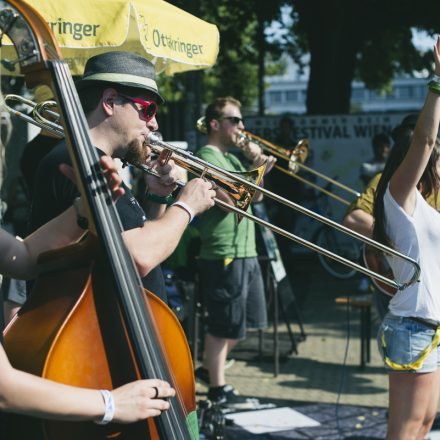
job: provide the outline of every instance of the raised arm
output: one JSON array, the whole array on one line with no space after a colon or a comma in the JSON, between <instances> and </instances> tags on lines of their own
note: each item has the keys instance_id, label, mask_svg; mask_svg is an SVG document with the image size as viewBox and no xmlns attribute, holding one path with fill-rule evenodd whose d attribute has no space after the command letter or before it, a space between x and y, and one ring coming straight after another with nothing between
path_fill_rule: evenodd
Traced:
<instances>
[{"instance_id":1,"label":"raised arm","mask_svg":"<svg viewBox=\"0 0 440 440\"><path fill-rule=\"evenodd\" d=\"M417 122L411 144L409 150L404 159L390 180L390 191L393 197L400 206L410 215L414 212L415 205L416 187L426 167L436 141L440 119L440 84L438 84L438 91L432 91L431 86L428 90L428 93L424 105ZM435 75L440 77L440 38L439 36L433 50L435 62Z\"/></svg>"}]
</instances>

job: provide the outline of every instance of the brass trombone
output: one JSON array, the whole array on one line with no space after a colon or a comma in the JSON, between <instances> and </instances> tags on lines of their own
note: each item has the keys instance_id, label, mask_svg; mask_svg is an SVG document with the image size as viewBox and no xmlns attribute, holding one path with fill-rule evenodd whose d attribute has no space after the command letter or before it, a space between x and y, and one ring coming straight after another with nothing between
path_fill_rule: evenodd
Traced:
<instances>
[{"instance_id":1,"label":"brass trombone","mask_svg":"<svg viewBox=\"0 0 440 440\"><path fill-rule=\"evenodd\" d=\"M22 119L23 119L32 124L49 131L53 134L60 138L64 138L64 132L63 127L59 124L60 116L61 115L49 109L57 106L57 102L50 100L38 104L19 95L9 94L4 97L4 106L9 112ZM11 107L7 104L9 101L22 103L26 105L32 109L32 116L27 115ZM51 117L54 121L51 121L43 116L44 113Z\"/></svg>"},{"instance_id":2,"label":"brass trombone","mask_svg":"<svg viewBox=\"0 0 440 440\"><path fill-rule=\"evenodd\" d=\"M402 290L419 280L420 268L417 262L395 250L364 236L302 206L284 198L252 182L201 159L189 152L162 141L153 133L149 133L146 140L147 143L155 153L160 155L167 151L168 157L173 159L175 163L195 175L201 177L206 177L222 188L225 178L235 182L234 186L238 192L252 189L260 192L276 201L337 229L385 253L396 256L405 260L414 266L414 273L408 281L400 283L368 269L358 264L291 233L238 208L215 198L215 203L220 206L236 213L266 227L271 230L311 249L337 261L386 284Z\"/></svg>"},{"instance_id":3,"label":"brass trombone","mask_svg":"<svg viewBox=\"0 0 440 440\"><path fill-rule=\"evenodd\" d=\"M60 139L64 137L64 129L59 123L60 115L50 109L58 104L54 101L46 101L38 104L19 95L9 94L4 97L5 107L9 112L26 121L41 128L49 131ZM243 188L236 187L234 180L226 178L221 182L217 182L218 186L228 193L233 200L235 206L244 211L248 209L256 191L255 189L246 190ZM234 175L239 176L248 181L258 185L262 179L266 165L264 164L254 170L243 172L234 172ZM6 104L10 101L24 104L31 108L32 117L15 109ZM145 165L140 164L135 166L148 174L156 175L156 172ZM55 121L51 121L43 116L44 112ZM178 182L179 186L184 186L184 182ZM240 221L242 216L238 216Z\"/></svg>"},{"instance_id":4,"label":"brass trombone","mask_svg":"<svg viewBox=\"0 0 440 440\"><path fill-rule=\"evenodd\" d=\"M264 168L258 169L250 179L245 176L225 170L201 159L189 152L162 141L156 134L150 132L146 139L146 143L150 146L153 152L168 160L172 158L176 164L197 176L211 180L219 187L226 191L233 201L232 205L217 198L214 199L216 204L243 217L247 218L285 237L338 262L346 265L362 273L397 289L402 290L418 281L420 273L420 266L415 260L395 250L362 235L304 207L286 199L258 185L259 180ZM398 282L382 275L334 253L249 213L246 210L251 200L253 195L257 190L274 200L339 230L387 254L391 254L408 262L415 268L411 277L403 282ZM59 125L55 133L53 126L44 126L44 118L38 118L38 122L31 122L58 135L64 129ZM157 177L157 172L145 165L140 167L146 172ZM14 114L19 117L23 117L21 113L14 110ZM184 186L184 182L178 182L179 186Z\"/></svg>"},{"instance_id":5,"label":"brass trombone","mask_svg":"<svg viewBox=\"0 0 440 440\"><path fill-rule=\"evenodd\" d=\"M360 193L345 185L309 167L304 164L308 156L309 150L309 143L308 139L302 139L295 145L291 149L282 147L245 130L241 130L239 136L249 142L255 143L263 150L272 155L287 161L288 165L287 169L280 165L276 164L274 168L296 179L333 198L346 205L350 205L350 202L344 198L337 195L301 176L297 174L300 169L302 169L352 194L356 197L360 197ZM196 125L197 129L202 133L206 134L207 130L204 116L197 120Z\"/></svg>"}]
</instances>

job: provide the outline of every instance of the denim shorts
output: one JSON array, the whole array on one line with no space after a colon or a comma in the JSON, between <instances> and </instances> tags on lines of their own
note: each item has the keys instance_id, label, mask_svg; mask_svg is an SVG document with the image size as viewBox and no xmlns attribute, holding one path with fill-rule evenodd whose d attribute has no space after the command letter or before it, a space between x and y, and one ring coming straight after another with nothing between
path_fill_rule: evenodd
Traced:
<instances>
[{"instance_id":1,"label":"denim shorts","mask_svg":"<svg viewBox=\"0 0 440 440\"><path fill-rule=\"evenodd\" d=\"M385 354L393 362L397 364L411 364L417 361L424 350L431 345L435 333L434 329L422 323L407 317L396 316L388 312L383 321L379 329L377 338L379 351L385 363L385 361ZM439 345L428 354L420 368L416 369L402 370L403 372L422 373L435 372L440 364L440 350ZM386 369L390 371L402 371L395 369L386 364ZM382 341L382 334L384 337L386 347L384 352Z\"/></svg>"}]
</instances>

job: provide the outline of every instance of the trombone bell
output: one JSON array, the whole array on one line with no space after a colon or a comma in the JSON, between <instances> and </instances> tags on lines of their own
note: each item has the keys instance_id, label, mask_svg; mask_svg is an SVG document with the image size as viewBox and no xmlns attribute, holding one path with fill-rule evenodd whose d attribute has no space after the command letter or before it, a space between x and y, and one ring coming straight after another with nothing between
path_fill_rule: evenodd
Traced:
<instances>
[{"instance_id":1,"label":"trombone bell","mask_svg":"<svg viewBox=\"0 0 440 440\"><path fill-rule=\"evenodd\" d=\"M226 187L224 179L226 178L213 175L209 179L214 181L219 187L223 189L232 200L234 206L246 213L257 191L256 188L246 186L238 181L229 181ZM259 186L265 171L266 166L266 162L259 167L249 171L241 172L233 172L237 177L241 177L245 179L250 183ZM243 216L241 214L237 214L238 223L242 220Z\"/></svg>"},{"instance_id":2,"label":"trombone bell","mask_svg":"<svg viewBox=\"0 0 440 440\"><path fill-rule=\"evenodd\" d=\"M199 118L196 123L196 127L199 132L203 134L207 134L207 130L205 116L203 116Z\"/></svg>"},{"instance_id":3,"label":"trombone bell","mask_svg":"<svg viewBox=\"0 0 440 440\"><path fill-rule=\"evenodd\" d=\"M230 200L232 205L244 212L248 210L249 206L253 199L264 174L266 167L266 162L259 167L249 171L239 172L228 172L229 175L215 172L211 167L201 167L197 163L197 158L193 156L191 159L183 159L177 155L173 155L173 159L176 165L188 171L198 177L206 178L214 182L219 189L223 190ZM150 133L148 143L154 153L159 155L164 151L168 150L162 146L159 140ZM239 219L243 216L239 215Z\"/></svg>"},{"instance_id":4,"label":"trombone bell","mask_svg":"<svg viewBox=\"0 0 440 440\"><path fill-rule=\"evenodd\" d=\"M301 167L297 164L303 164L306 162L309 152L309 143L308 139L301 139L293 148L290 155L288 165L288 169L293 173L298 173Z\"/></svg>"},{"instance_id":5,"label":"trombone bell","mask_svg":"<svg viewBox=\"0 0 440 440\"><path fill-rule=\"evenodd\" d=\"M214 181L220 187L225 190L234 201L234 206L244 211L247 211L257 191L255 188L246 187L238 181L234 181L228 182L228 187L223 187L224 176L220 178L217 176L213 175L208 178ZM241 177L245 179L250 183L259 186L265 171L266 162L259 167L249 171L241 172L233 172L237 177ZM229 190L233 187L233 191Z\"/></svg>"},{"instance_id":6,"label":"trombone bell","mask_svg":"<svg viewBox=\"0 0 440 440\"><path fill-rule=\"evenodd\" d=\"M268 141L252 133L243 130L242 134L248 141L256 143L263 150L279 158L286 160L289 163L287 168L276 164L274 168L322 192L346 205L351 204L348 200L333 193L303 177L297 174L300 168L318 177L325 180L335 186L359 197L360 193L345 185L305 165L304 163L308 155L309 147L309 143L308 139L302 139L291 149L284 148Z\"/></svg>"}]
</instances>

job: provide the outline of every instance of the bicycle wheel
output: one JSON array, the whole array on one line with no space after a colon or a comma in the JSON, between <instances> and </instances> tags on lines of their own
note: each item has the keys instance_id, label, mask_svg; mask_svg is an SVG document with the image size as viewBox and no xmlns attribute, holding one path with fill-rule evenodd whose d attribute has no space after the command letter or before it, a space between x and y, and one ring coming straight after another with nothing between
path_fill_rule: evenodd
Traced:
<instances>
[{"instance_id":1,"label":"bicycle wheel","mask_svg":"<svg viewBox=\"0 0 440 440\"><path fill-rule=\"evenodd\" d=\"M314 238L315 243L331 252L354 262L360 262L361 249L358 243L327 225L322 225L316 232ZM343 264L339 263L333 259L327 257L320 253L318 253L318 258L323 268L331 275L340 279L348 279L352 277L356 274L356 270Z\"/></svg>"}]
</instances>

